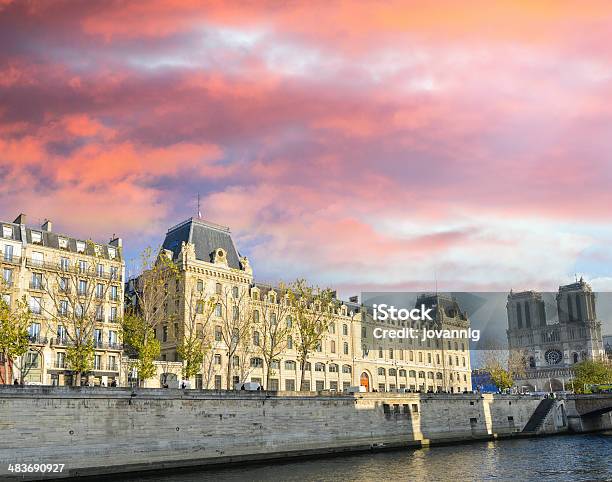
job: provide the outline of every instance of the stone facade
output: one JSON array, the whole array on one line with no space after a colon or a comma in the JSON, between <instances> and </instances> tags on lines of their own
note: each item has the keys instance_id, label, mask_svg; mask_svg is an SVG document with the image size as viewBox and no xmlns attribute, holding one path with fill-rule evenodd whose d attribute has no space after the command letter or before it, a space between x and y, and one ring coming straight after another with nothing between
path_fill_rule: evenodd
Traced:
<instances>
[{"instance_id":1,"label":"stone facade","mask_svg":"<svg viewBox=\"0 0 612 482\"><path fill-rule=\"evenodd\" d=\"M342 390L350 386L365 385L369 391L392 391L398 389L463 392L471 390L469 343L465 340L440 340L436 343L417 340L374 341L373 330L378 325L364 307L354 303L339 301L329 328L318 350L314 351L307 362L305 386L300 387L300 365L296 348L297 333L289 333L286 347L273 363L272 372L267 388L271 390ZM179 276L175 286L167 287L175 296L165 309L172 320L157 329L157 336L162 344L162 361L178 361L177 348L188 324L192 323L191 293L197 292L201 298L217 300L224 296L234 299L237 304L245 302L259 317L272 310L284 303L276 288L255 282L249 259L240 255L234 245L229 229L197 219L190 219L168 230L163 243L163 255L170 256L178 268ZM195 321L204 328L211 345L200 374L190 381L193 388L223 388L247 381L265 383L264 361L258 351L265 334L255 326L249 336L251 340L247 347L236 352L234 360L229 360L227 346L221 335L221 309L216 309L209 321L198 315ZM435 309L434 326L448 328L469 328L469 321L452 299L432 295L418 300ZM283 316L278 323L291 323L290 316ZM230 382L227 368L231 362Z\"/></svg>"},{"instance_id":2,"label":"stone facade","mask_svg":"<svg viewBox=\"0 0 612 482\"><path fill-rule=\"evenodd\" d=\"M98 244L91 241L78 239L53 232L51 222L47 221L41 228L27 227L24 215L20 215L14 222L0 222L0 270L2 274L1 288L3 300L13 307L17 300L26 299L34 319L29 329L30 339L30 350L15 363L13 374L28 384L64 385L74 383L73 373L67 365L66 350L72 344L80 342L75 326L75 310L82 314L82 319L92 320L82 324L82 335L92 339L95 351L92 371L86 375L90 383L107 384L119 377L120 360L123 349L119 336L119 322L123 315L123 293L124 263L122 257L121 240L117 238L106 244Z\"/></svg>"},{"instance_id":3,"label":"stone facade","mask_svg":"<svg viewBox=\"0 0 612 482\"><path fill-rule=\"evenodd\" d=\"M596 296L587 283L582 279L574 283L560 287L556 296L557 322L549 324L550 312L547 316L545 303L540 292L528 291L509 294L507 303L508 325L507 335L510 350L519 350L524 352L527 362L526 378L516 381L517 385L533 390L548 391L559 391L572 388L568 385L573 377L572 366L582 360L603 359L604 353L601 330L601 322L597 319Z\"/></svg>"},{"instance_id":4,"label":"stone facade","mask_svg":"<svg viewBox=\"0 0 612 482\"><path fill-rule=\"evenodd\" d=\"M256 392L213 392L190 390L157 390L49 387L0 387L0 412L6 414L0 427L0 468L5 469L8 463L66 463L65 476L87 475L250 461L408 446L424 446L440 443L519 436L542 400L537 397L474 395L371 393L348 395L333 394L314 396L293 392L266 393ZM565 410L551 410L543 427L546 432L560 432L567 429Z\"/></svg>"}]
</instances>

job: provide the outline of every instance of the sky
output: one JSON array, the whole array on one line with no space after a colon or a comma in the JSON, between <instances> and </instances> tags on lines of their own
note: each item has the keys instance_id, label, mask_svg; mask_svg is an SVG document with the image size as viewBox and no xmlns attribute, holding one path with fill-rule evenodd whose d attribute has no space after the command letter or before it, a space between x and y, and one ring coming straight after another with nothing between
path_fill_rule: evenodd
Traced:
<instances>
[{"instance_id":1,"label":"sky","mask_svg":"<svg viewBox=\"0 0 612 482\"><path fill-rule=\"evenodd\" d=\"M128 261L146 246L158 247L167 228L197 213L197 193L201 194L202 218L230 227L240 253L249 257L258 281L275 282L303 277L320 286L331 286L347 297L363 290L452 290L501 291L528 289L552 290L582 274L598 291L612 288L611 259L612 93L612 5L606 1L573 2L555 1L509 2L279 1L209 2L191 1L0 1L0 220L12 221L22 211L33 225L50 218L58 231L103 242L115 234L123 238Z\"/></svg>"}]
</instances>

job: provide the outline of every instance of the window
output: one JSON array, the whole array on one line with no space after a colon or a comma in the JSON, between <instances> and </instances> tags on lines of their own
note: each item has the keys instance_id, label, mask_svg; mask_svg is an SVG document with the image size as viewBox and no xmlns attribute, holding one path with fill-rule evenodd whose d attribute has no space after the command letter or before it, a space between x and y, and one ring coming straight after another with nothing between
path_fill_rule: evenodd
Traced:
<instances>
[{"instance_id":1,"label":"window","mask_svg":"<svg viewBox=\"0 0 612 482\"><path fill-rule=\"evenodd\" d=\"M4 283L8 286L12 286L13 273L12 269L4 268L3 271L3 279Z\"/></svg>"},{"instance_id":2,"label":"window","mask_svg":"<svg viewBox=\"0 0 612 482\"><path fill-rule=\"evenodd\" d=\"M167 326L163 326L162 331L162 341L165 342L167 341L168 337L168 328Z\"/></svg>"},{"instance_id":3,"label":"window","mask_svg":"<svg viewBox=\"0 0 612 482\"><path fill-rule=\"evenodd\" d=\"M311 364L310 362L306 362L305 367L305 371L311 371Z\"/></svg>"},{"instance_id":4,"label":"window","mask_svg":"<svg viewBox=\"0 0 612 482\"><path fill-rule=\"evenodd\" d=\"M286 379L285 382L285 390L288 391L295 391L295 380L291 379Z\"/></svg>"},{"instance_id":5,"label":"window","mask_svg":"<svg viewBox=\"0 0 612 482\"><path fill-rule=\"evenodd\" d=\"M285 369L288 370L295 370L296 368L296 362L292 360L289 360L285 361Z\"/></svg>"},{"instance_id":6,"label":"window","mask_svg":"<svg viewBox=\"0 0 612 482\"><path fill-rule=\"evenodd\" d=\"M410 370L409 373L409 377L414 378L416 377L416 371L414 370Z\"/></svg>"},{"instance_id":7,"label":"window","mask_svg":"<svg viewBox=\"0 0 612 482\"><path fill-rule=\"evenodd\" d=\"M113 371L117 371L118 369L117 367L116 356L112 355L109 355L108 360L108 370Z\"/></svg>"},{"instance_id":8,"label":"window","mask_svg":"<svg viewBox=\"0 0 612 482\"><path fill-rule=\"evenodd\" d=\"M251 367L255 368L259 368L263 367L263 361L261 358L255 357L253 358L251 358Z\"/></svg>"},{"instance_id":9,"label":"window","mask_svg":"<svg viewBox=\"0 0 612 482\"><path fill-rule=\"evenodd\" d=\"M96 308L96 321L100 321L100 322L104 321L104 313L103 306L101 305L97 305Z\"/></svg>"},{"instance_id":10,"label":"window","mask_svg":"<svg viewBox=\"0 0 612 482\"><path fill-rule=\"evenodd\" d=\"M343 334L343 335L347 336L348 334L348 326L345 324L343 324L343 330L342 328Z\"/></svg>"},{"instance_id":11,"label":"window","mask_svg":"<svg viewBox=\"0 0 612 482\"><path fill-rule=\"evenodd\" d=\"M239 295L239 290L236 286L232 288L232 294L233 298L237 299Z\"/></svg>"},{"instance_id":12,"label":"window","mask_svg":"<svg viewBox=\"0 0 612 482\"><path fill-rule=\"evenodd\" d=\"M203 292L204 288L204 285L203 280L199 279L197 281L197 291L199 292Z\"/></svg>"},{"instance_id":13,"label":"window","mask_svg":"<svg viewBox=\"0 0 612 482\"><path fill-rule=\"evenodd\" d=\"M381 358L383 358L383 351L382 347L379 347L378 353L378 357Z\"/></svg>"},{"instance_id":14,"label":"window","mask_svg":"<svg viewBox=\"0 0 612 482\"><path fill-rule=\"evenodd\" d=\"M346 374L350 374L352 371L352 367L349 365L343 365L342 368L342 372Z\"/></svg>"},{"instance_id":15,"label":"window","mask_svg":"<svg viewBox=\"0 0 612 482\"><path fill-rule=\"evenodd\" d=\"M58 368L65 368L65 353L63 352L57 352L56 356L56 360L55 367Z\"/></svg>"},{"instance_id":16,"label":"window","mask_svg":"<svg viewBox=\"0 0 612 482\"><path fill-rule=\"evenodd\" d=\"M239 317L239 308L236 306L234 306L233 309L233 321L238 321Z\"/></svg>"},{"instance_id":17,"label":"window","mask_svg":"<svg viewBox=\"0 0 612 482\"><path fill-rule=\"evenodd\" d=\"M287 349L293 349L293 340L291 335L290 334L287 338Z\"/></svg>"},{"instance_id":18,"label":"window","mask_svg":"<svg viewBox=\"0 0 612 482\"><path fill-rule=\"evenodd\" d=\"M79 264L79 272L81 273L85 273L87 270L87 261L83 260L80 260L78 266Z\"/></svg>"},{"instance_id":19,"label":"window","mask_svg":"<svg viewBox=\"0 0 612 482\"><path fill-rule=\"evenodd\" d=\"M216 316L220 317L222 314L222 308L220 303L217 303L215 306L215 316Z\"/></svg>"},{"instance_id":20,"label":"window","mask_svg":"<svg viewBox=\"0 0 612 482\"><path fill-rule=\"evenodd\" d=\"M335 323L330 323L329 328L329 333L334 335L336 330Z\"/></svg>"},{"instance_id":21,"label":"window","mask_svg":"<svg viewBox=\"0 0 612 482\"><path fill-rule=\"evenodd\" d=\"M321 391L325 389L325 382L322 380L317 380L316 383L316 389L317 391Z\"/></svg>"},{"instance_id":22,"label":"window","mask_svg":"<svg viewBox=\"0 0 612 482\"><path fill-rule=\"evenodd\" d=\"M7 304L10 308L11 304L11 298L10 294L5 294L7 293L3 294L2 295L2 301Z\"/></svg>"},{"instance_id":23,"label":"window","mask_svg":"<svg viewBox=\"0 0 612 482\"><path fill-rule=\"evenodd\" d=\"M39 297L31 297L29 301L29 308L32 313L37 314L41 314L41 298Z\"/></svg>"},{"instance_id":24,"label":"window","mask_svg":"<svg viewBox=\"0 0 612 482\"><path fill-rule=\"evenodd\" d=\"M386 373L385 368L381 367L379 367L378 370L378 375L383 376L385 376Z\"/></svg>"},{"instance_id":25,"label":"window","mask_svg":"<svg viewBox=\"0 0 612 482\"><path fill-rule=\"evenodd\" d=\"M30 286L31 289L38 289L38 290L42 289L42 274L40 273L32 273L32 276Z\"/></svg>"},{"instance_id":26,"label":"window","mask_svg":"<svg viewBox=\"0 0 612 482\"><path fill-rule=\"evenodd\" d=\"M331 340L330 345L330 352L332 353L336 353L336 344L334 340Z\"/></svg>"},{"instance_id":27,"label":"window","mask_svg":"<svg viewBox=\"0 0 612 482\"><path fill-rule=\"evenodd\" d=\"M222 380L222 379L221 375L215 375L214 382L214 386L216 390L221 390Z\"/></svg>"},{"instance_id":28,"label":"window","mask_svg":"<svg viewBox=\"0 0 612 482\"><path fill-rule=\"evenodd\" d=\"M113 247L108 247L109 258L111 259L115 259L116 257L116 249Z\"/></svg>"},{"instance_id":29,"label":"window","mask_svg":"<svg viewBox=\"0 0 612 482\"><path fill-rule=\"evenodd\" d=\"M61 316L67 316L68 314L68 301L66 300L61 300L59 304L58 310L58 314Z\"/></svg>"},{"instance_id":30,"label":"window","mask_svg":"<svg viewBox=\"0 0 612 482\"><path fill-rule=\"evenodd\" d=\"M78 294L81 295L85 295L87 292L87 281L85 280L79 280L78 287Z\"/></svg>"},{"instance_id":31,"label":"window","mask_svg":"<svg viewBox=\"0 0 612 482\"><path fill-rule=\"evenodd\" d=\"M329 370L327 370L331 373L337 373L339 369L338 365L333 363L329 365Z\"/></svg>"},{"instance_id":32,"label":"window","mask_svg":"<svg viewBox=\"0 0 612 482\"><path fill-rule=\"evenodd\" d=\"M68 248L68 240L65 238L60 237L58 240L60 250L61 249L67 250Z\"/></svg>"},{"instance_id":33,"label":"window","mask_svg":"<svg viewBox=\"0 0 612 482\"><path fill-rule=\"evenodd\" d=\"M216 325L215 328L215 341L219 342L222 341L222 329L220 325Z\"/></svg>"},{"instance_id":34,"label":"window","mask_svg":"<svg viewBox=\"0 0 612 482\"><path fill-rule=\"evenodd\" d=\"M222 293L222 287L221 283L216 283L215 289L215 293L218 295L221 295Z\"/></svg>"},{"instance_id":35,"label":"window","mask_svg":"<svg viewBox=\"0 0 612 482\"><path fill-rule=\"evenodd\" d=\"M115 280L119 278L118 273L118 267L114 266L113 265L110 269L110 278L113 280Z\"/></svg>"},{"instance_id":36,"label":"window","mask_svg":"<svg viewBox=\"0 0 612 482\"><path fill-rule=\"evenodd\" d=\"M35 352L29 352L26 354L25 365L27 369L35 368L39 368L39 354Z\"/></svg>"},{"instance_id":37,"label":"window","mask_svg":"<svg viewBox=\"0 0 612 482\"><path fill-rule=\"evenodd\" d=\"M76 246L78 254L79 253L84 253L85 251L85 242L81 241L76 241Z\"/></svg>"},{"instance_id":38,"label":"window","mask_svg":"<svg viewBox=\"0 0 612 482\"><path fill-rule=\"evenodd\" d=\"M110 330L112 331L109 331L108 341L110 346L112 347L116 347L114 346L117 345L117 333L118 332Z\"/></svg>"},{"instance_id":39,"label":"window","mask_svg":"<svg viewBox=\"0 0 612 482\"><path fill-rule=\"evenodd\" d=\"M31 233L32 243L37 244L42 244L42 236L41 232L35 231L31 231Z\"/></svg>"},{"instance_id":40,"label":"window","mask_svg":"<svg viewBox=\"0 0 612 482\"><path fill-rule=\"evenodd\" d=\"M258 346L260 346L260 335L258 331L255 331L253 334L253 345Z\"/></svg>"},{"instance_id":41,"label":"window","mask_svg":"<svg viewBox=\"0 0 612 482\"><path fill-rule=\"evenodd\" d=\"M346 342L344 342L343 345L343 353L346 355L350 354L349 353L349 344Z\"/></svg>"},{"instance_id":42,"label":"window","mask_svg":"<svg viewBox=\"0 0 612 482\"><path fill-rule=\"evenodd\" d=\"M291 328L292 326L292 320L290 316L287 316L286 320L286 324L288 328Z\"/></svg>"},{"instance_id":43,"label":"window","mask_svg":"<svg viewBox=\"0 0 612 482\"><path fill-rule=\"evenodd\" d=\"M319 342L316 348L317 352L322 352L322 346L321 342Z\"/></svg>"},{"instance_id":44,"label":"window","mask_svg":"<svg viewBox=\"0 0 612 482\"><path fill-rule=\"evenodd\" d=\"M98 263L96 267L96 273L98 277L102 277L104 274L104 265L100 263Z\"/></svg>"},{"instance_id":45,"label":"window","mask_svg":"<svg viewBox=\"0 0 612 482\"><path fill-rule=\"evenodd\" d=\"M13 227L11 226L3 225L3 228L2 233L4 238L9 239L13 239Z\"/></svg>"},{"instance_id":46,"label":"window","mask_svg":"<svg viewBox=\"0 0 612 482\"><path fill-rule=\"evenodd\" d=\"M389 359L393 359L394 357L394 355L393 348L389 348Z\"/></svg>"},{"instance_id":47,"label":"window","mask_svg":"<svg viewBox=\"0 0 612 482\"><path fill-rule=\"evenodd\" d=\"M221 365L222 361L221 355L219 354L215 354L214 357L214 364L217 365Z\"/></svg>"},{"instance_id":48,"label":"window","mask_svg":"<svg viewBox=\"0 0 612 482\"><path fill-rule=\"evenodd\" d=\"M276 325L277 323L277 317L276 313L272 313L271 316L271 323L272 325Z\"/></svg>"},{"instance_id":49,"label":"window","mask_svg":"<svg viewBox=\"0 0 612 482\"><path fill-rule=\"evenodd\" d=\"M31 261L34 266L42 266L44 263L44 254L39 252L32 252L32 257Z\"/></svg>"},{"instance_id":50,"label":"window","mask_svg":"<svg viewBox=\"0 0 612 482\"><path fill-rule=\"evenodd\" d=\"M94 370L101 370L102 365L101 360L101 355L94 355Z\"/></svg>"},{"instance_id":51,"label":"window","mask_svg":"<svg viewBox=\"0 0 612 482\"><path fill-rule=\"evenodd\" d=\"M202 300L198 300L196 303L196 314L203 314L204 312L204 301Z\"/></svg>"},{"instance_id":52,"label":"window","mask_svg":"<svg viewBox=\"0 0 612 482\"><path fill-rule=\"evenodd\" d=\"M12 261L13 259L13 246L11 245L5 245L4 256L4 260L7 261Z\"/></svg>"},{"instance_id":53,"label":"window","mask_svg":"<svg viewBox=\"0 0 612 482\"><path fill-rule=\"evenodd\" d=\"M396 369L392 368L391 367L388 371L389 376L396 376L397 372Z\"/></svg>"},{"instance_id":54,"label":"window","mask_svg":"<svg viewBox=\"0 0 612 482\"><path fill-rule=\"evenodd\" d=\"M117 286L111 286L110 291L110 300L113 301L117 301L118 299L118 290Z\"/></svg>"},{"instance_id":55,"label":"window","mask_svg":"<svg viewBox=\"0 0 612 482\"><path fill-rule=\"evenodd\" d=\"M253 316L254 323L259 323L259 311L254 309Z\"/></svg>"},{"instance_id":56,"label":"window","mask_svg":"<svg viewBox=\"0 0 612 482\"><path fill-rule=\"evenodd\" d=\"M270 368L274 370L276 370L280 369L280 364L279 360L275 360L277 359L270 361Z\"/></svg>"},{"instance_id":57,"label":"window","mask_svg":"<svg viewBox=\"0 0 612 482\"><path fill-rule=\"evenodd\" d=\"M399 372L399 376L402 377L406 377L406 370L402 369L400 369Z\"/></svg>"},{"instance_id":58,"label":"window","mask_svg":"<svg viewBox=\"0 0 612 482\"><path fill-rule=\"evenodd\" d=\"M325 372L325 365L322 363L315 363L315 371L318 372Z\"/></svg>"}]
</instances>

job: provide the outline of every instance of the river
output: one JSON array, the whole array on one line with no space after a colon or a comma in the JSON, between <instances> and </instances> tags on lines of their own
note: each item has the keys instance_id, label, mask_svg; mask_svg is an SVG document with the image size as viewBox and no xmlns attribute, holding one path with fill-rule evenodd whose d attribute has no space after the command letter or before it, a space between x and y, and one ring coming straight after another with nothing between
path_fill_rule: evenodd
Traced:
<instances>
[{"instance_id":1,"label":"river","mask_svg":"<svg viewBox=\"0 0 612 482\"><path fill-rule=\"evenodd\" d=\"M189 482L209 480L219 481L264 481L271 480L277 482L294 481L298 482L315 481L448 481L480 480L513 481L535 480L548 481L612 481L612 434L585 434L522 439L512 439L418 449L409 449L313 459L265 465L238 466L233 468L200 470L186 473L158 473L150 477L134 477L122 479L131 482L170 481Z\"/></svg>"}]
</instances>

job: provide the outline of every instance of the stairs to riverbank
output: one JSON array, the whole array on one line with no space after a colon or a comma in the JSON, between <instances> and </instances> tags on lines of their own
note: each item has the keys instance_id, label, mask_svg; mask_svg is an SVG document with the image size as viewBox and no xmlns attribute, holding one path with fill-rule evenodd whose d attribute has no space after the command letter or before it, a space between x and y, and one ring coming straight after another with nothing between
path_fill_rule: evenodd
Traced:
<instances>
[{"instance_id":1,"label":"stairs to riverbank","mask_svg":"<svg viewBox=\"0 0 612 482\"><path fill-rule=\"evenodd\" d=\"M549 398L542 400L539 404L527 423L522 431L524 433L537 433L543 424L550 411L555 404L555 399Z\"/></svg>"}]
</instances>

